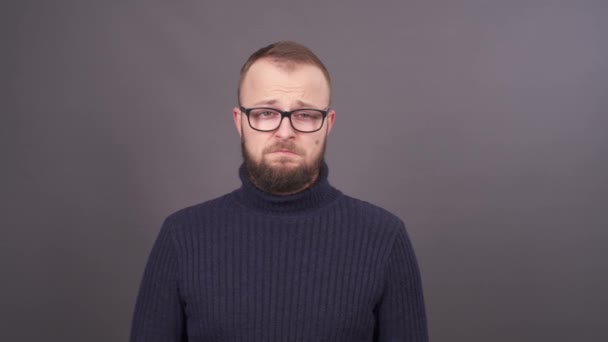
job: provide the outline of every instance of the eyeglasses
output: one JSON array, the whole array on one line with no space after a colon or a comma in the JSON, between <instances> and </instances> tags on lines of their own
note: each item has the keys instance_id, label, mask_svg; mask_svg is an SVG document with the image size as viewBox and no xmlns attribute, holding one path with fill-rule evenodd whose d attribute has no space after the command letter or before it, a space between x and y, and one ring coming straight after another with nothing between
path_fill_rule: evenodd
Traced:
<instances>
[{"instance_id":1,"label":"eyeglasses","mask_svg":"<svg viewBox=\"0 0 608 342\"><path fill-rule=\"evenodd\" d=\"M240 106L240 110L247 116L250 127L255 130L263 132L273 131L279 128L282 122L283 118L287 117L293 129L300 132L307 133L311 133L320 130L323 124L329 108L323 110L303 108L291 111L282 111L271 108L247 108Z\"/></svg>"}]
</instances>

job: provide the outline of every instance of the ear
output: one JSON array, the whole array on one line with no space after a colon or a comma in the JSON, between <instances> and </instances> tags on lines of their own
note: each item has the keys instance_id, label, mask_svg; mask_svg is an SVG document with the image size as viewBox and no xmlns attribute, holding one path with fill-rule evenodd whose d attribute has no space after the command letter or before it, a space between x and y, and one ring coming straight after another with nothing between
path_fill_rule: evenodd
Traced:
<instances>
[{"instance_id":1,"label":"ear","mask_svg":"<svg viewBox=\"0 0 608 342\"><path fill-rule=\"evenodd\" d=\"M333 109L328 112L326 119L328 126L327 131L327 133L328 135L331 131L335 120L335 114L337 113Z\"/></svg>"},{"instance_id":2,"label":"ear","mask_svg":"<svg viewBox=\"0 0 608 342\"><path fill-rule=\"evenodd\" d=\"M242 138L242 127L241 122L242 116L240 108L236 107L234 107L232 112L233 116L234 123L236 127L238 133Z\"/></svg>"}]
</instances>

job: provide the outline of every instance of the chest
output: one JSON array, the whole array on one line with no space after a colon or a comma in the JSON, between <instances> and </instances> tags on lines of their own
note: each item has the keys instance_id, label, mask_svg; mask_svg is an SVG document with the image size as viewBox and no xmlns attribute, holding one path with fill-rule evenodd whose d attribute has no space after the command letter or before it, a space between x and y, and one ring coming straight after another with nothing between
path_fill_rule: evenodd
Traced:
<instances>
[{"instance_id":1,"label":"chest","mask_svg":"<svg viewBox=\"0 0 608 342\"><path fill-rule=\"evenodd\" d=\"M246 340L247 336L256 335L262 340L344 340L357 341L356 336L367 336L372 333L374 321L373 310L382 285L381 272L379 260L382 253L368 236L348 231L320 227L305 229L293 229L271 228L252 230L223 227L226 229L200 235L191 243L196 244L193 254L183 258L180 280L180 290L188 322L188 333L212 341Z\"/></svg>"}]
</instances>

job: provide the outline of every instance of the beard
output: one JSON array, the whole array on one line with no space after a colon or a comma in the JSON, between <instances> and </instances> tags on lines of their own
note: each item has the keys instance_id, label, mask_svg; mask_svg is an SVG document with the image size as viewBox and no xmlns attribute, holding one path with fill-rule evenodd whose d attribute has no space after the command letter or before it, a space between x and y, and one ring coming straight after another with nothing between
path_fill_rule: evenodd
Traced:
<instances>
[{"instance_id":1,"label":"beard","mask_svg":"<svg viewBox=\"0 0 608 342\"><path fill-rule=\"evenodd\" d=\"M245 146L244 138L241 143L241 150L248 177L256 187L264 191L275 194L289 194L297 192L306 188L318 177L324 158L326 143L326 139L323 140L322 148L318 156L309 163L304 162L294 167L287 165L291 162L289 157L280 158L273 162L274 166L264 158L265 154L278 150L287 150L301 155L305 153L295 146L295 144L281 141L263 150L260 162L255 161Z\"/></svg>"}]
</instances>

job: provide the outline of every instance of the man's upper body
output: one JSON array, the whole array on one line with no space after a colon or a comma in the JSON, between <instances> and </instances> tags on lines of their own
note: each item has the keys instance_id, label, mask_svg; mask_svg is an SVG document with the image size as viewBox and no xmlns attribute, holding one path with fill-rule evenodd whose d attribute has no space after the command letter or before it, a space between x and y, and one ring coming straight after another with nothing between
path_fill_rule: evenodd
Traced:
<instances>
[{"instance_id":1,"label":"man's upper body","mask_svg":"<svg viewBox=\"0 0 608 342\"><path fill-rule=\"evenodd\" d=\"M233 109L233 119L241 139L244 162L239 171L242 187L217 199L177 211L166 219L150 254L137 299L131 333L131 342L178 341L314 341L349 342L428 341L425 311L420 276L415 255L401 220L383 209L345 195L328 183L328 167L323 158L327 139L335 121L335 111L330 108L330 79L326 69L310 50L294 42L280 42L258 50L243 67L239 87L239 106Z\"/></svg>"}]
</instances>

